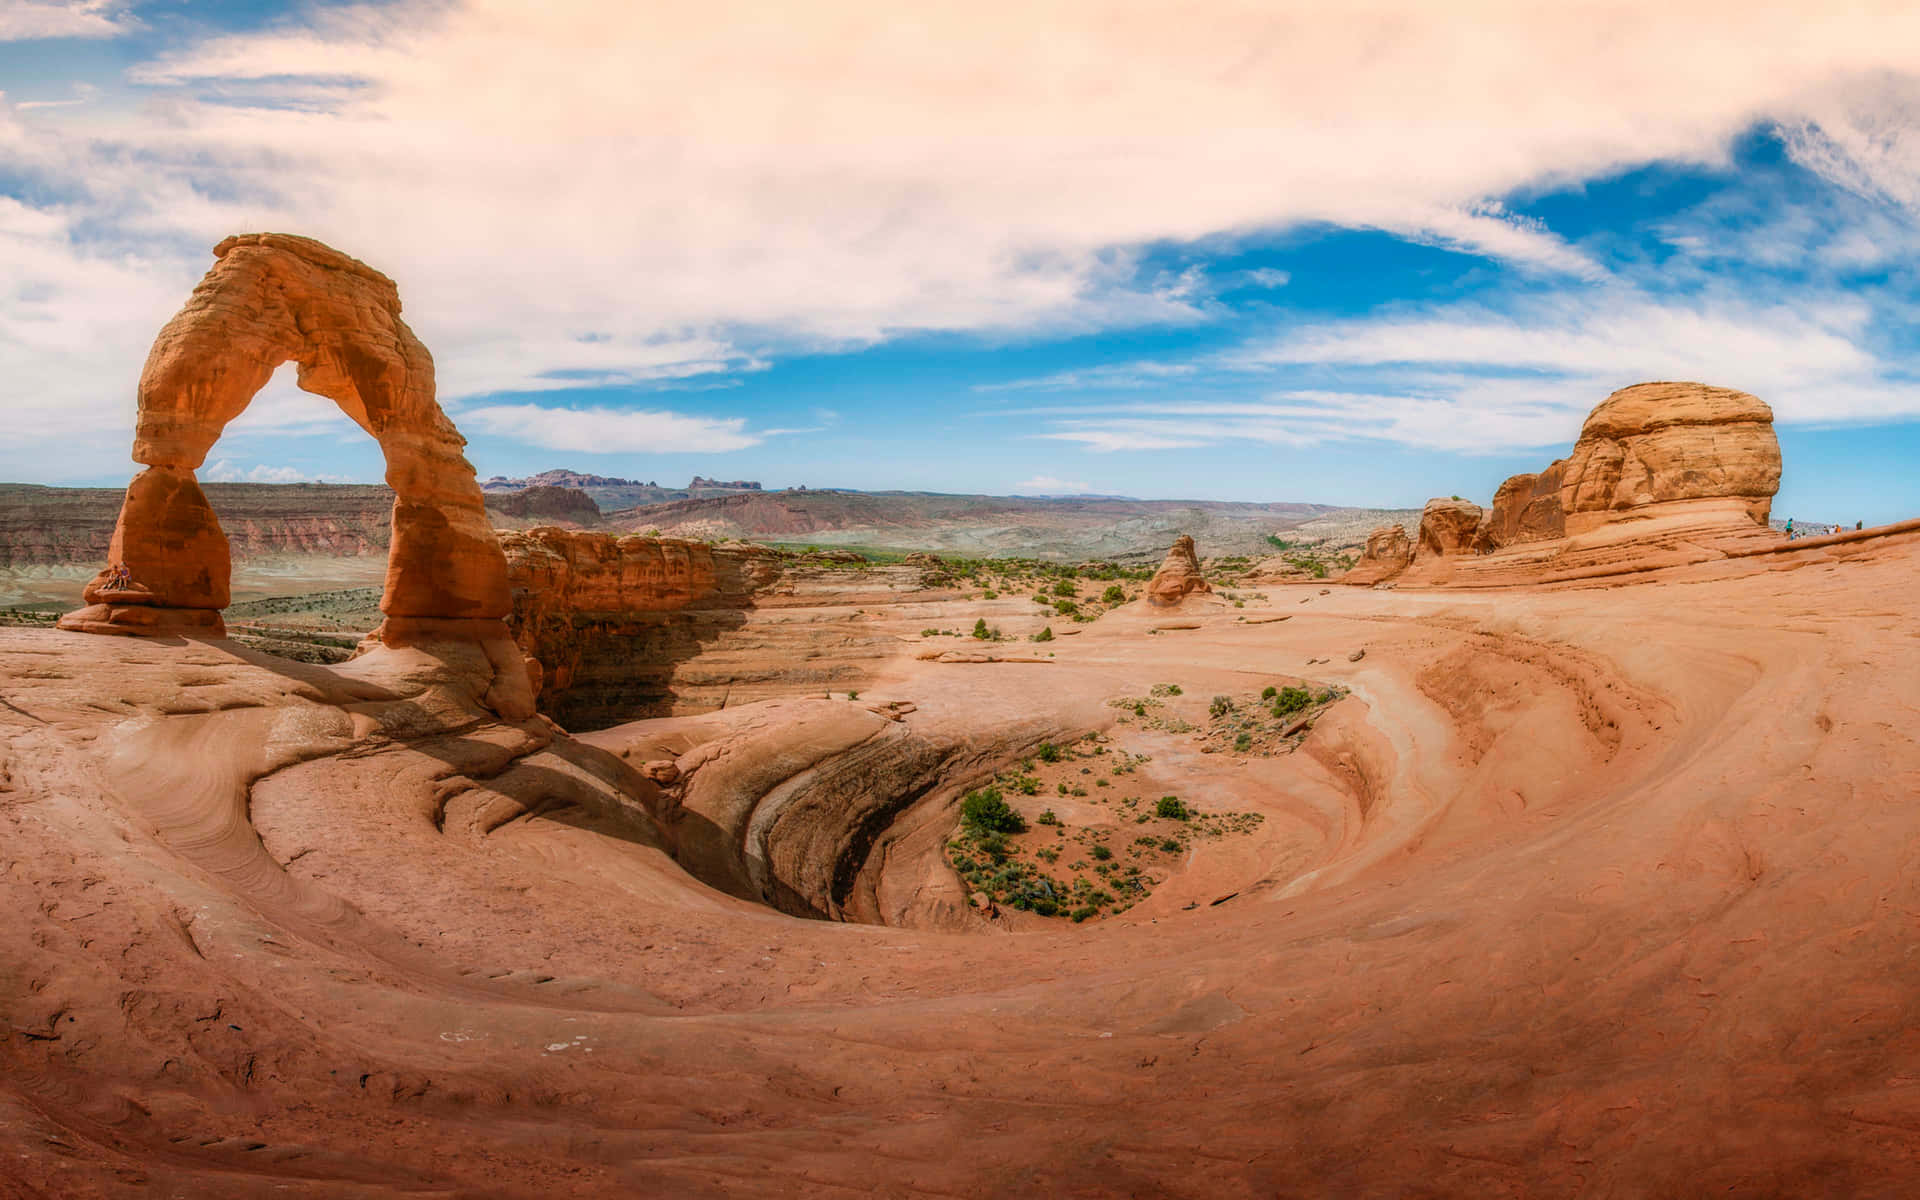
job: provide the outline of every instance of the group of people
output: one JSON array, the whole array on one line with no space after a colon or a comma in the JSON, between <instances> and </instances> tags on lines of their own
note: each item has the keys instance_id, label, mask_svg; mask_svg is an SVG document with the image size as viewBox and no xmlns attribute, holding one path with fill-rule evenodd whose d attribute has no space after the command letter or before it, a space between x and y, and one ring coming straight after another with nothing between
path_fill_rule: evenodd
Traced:
<instances>
[{"instance_id":1,"label":"group of people","mask_svg":"<svg viewBox=\"0 0 1920 1200\"><path fill-rule=\"evenodd\" d=\"M1829 527L1824 528L1816 526L1811 529L1804 527L1797 530L1794 519L1789 518L1786 523L1786 534L1789 541L1804 536L1817 536L1844 532L1846 528L1843 523L1837 523ZM1863 530L1865 522L1857 520L1854 527L1856 531Z\"/></svg>"}]
</instances>

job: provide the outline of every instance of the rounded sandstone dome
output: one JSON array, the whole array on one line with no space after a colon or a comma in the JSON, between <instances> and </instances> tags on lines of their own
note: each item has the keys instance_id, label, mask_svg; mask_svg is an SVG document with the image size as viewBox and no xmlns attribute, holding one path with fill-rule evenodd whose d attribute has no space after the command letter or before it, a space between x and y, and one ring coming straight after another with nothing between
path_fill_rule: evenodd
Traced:
<instances>
[{"instance_id":1,"label":"rounded sandstone dome","mask_svg":"<svg viewBox=\"0 0 1920 1200\"><path fill-rule=\"evenodd\" d=\"M1581 438L1624 438L1678 425L1725 425L1747 423L1771 424L1774 415L1766 403L1746 392L1697 383L1660 381L1637 384L1614 392L1593 410L1582 427Z\"/></svg>"}]
</instances>

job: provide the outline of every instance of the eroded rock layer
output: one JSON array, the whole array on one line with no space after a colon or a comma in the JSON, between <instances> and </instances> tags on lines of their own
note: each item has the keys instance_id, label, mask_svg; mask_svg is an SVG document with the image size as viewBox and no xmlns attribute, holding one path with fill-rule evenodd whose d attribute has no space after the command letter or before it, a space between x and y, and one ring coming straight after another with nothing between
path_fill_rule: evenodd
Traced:
<instances>
[{"instance_id":1,"label":"eroded rock layer","mask_svg":"<svg viewBox=\"0 0 1920 1200\"><path fill-rule=\"evenodd\" d=\"M505 567L459 434L435 401L432 357L402 320L396 285L379 272L314 240L276 233L230 237L215 248L216 263L156 339L140 379L133 458L148 467L131 485L110 547L110 563L86 590L91 607L64 619L65 628L94 632L137 632L181 626L217 630L227 597L228 551L225 535L193 476L221 434L283 362L297 362L301 388L329 398L379 442L387 464L387 482L394 492L391 550L382 610L392 619L498 622L509 610Z\"/></svg>"},{"instance_id":2,"label":"eroded rock layer","mask_svg":"<svg viewBox=\"0 0 1920 1200\"><path fill-rule=\"evenodd\" d=\"M1667 502L1718 499L1734 500L1755 523L1765 525L1779 483L1782 464L1769 406L1748 393L1689 382L1661 382L1636 385L1613 393L1590 414L1567 462L1560 491L1569 534L1590 530L1620 515Z\"/></svg>"},{"instance_id":3,"label":"eroded rock layer","mask_svg":"<svg viewBox=\"0 0 1920 1200\"><path fill-rule=\"evenodd\" d=\"M1396 524L1375 529L1368 535L1361 559L1343 578L1343 582L1356 585L1368 586L1394 578L1406 569L1413 556L1413 544L1402 525Z\"/></svg>"},{"instance_id":4,"label":"eroded rock layer","mask_svg":"<svg viewBox=\"0 0 1920 1200\"><path fill-rule=\"evenodd\" d=\"M1202 575L1193 537L1182 534L1173 543L1160 567L1147 586L1146 597L1150 605L1164 607L1177 606L1191 594L1211 592L1211 587Z\"/></svg>"}]
</instances>

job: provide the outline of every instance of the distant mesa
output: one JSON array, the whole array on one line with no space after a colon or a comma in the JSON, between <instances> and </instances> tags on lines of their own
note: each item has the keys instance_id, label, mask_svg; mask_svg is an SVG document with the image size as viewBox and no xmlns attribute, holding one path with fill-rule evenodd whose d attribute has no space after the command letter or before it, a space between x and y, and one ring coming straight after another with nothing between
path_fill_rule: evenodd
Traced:
<instances>
[{"instance_id":1,"label":"distant mesa","mask_svg":"<svg viewBox=\"0 0 1920 1200\"><path fill-rule=\"evenodd\" d=\"M473 469L463 456L464 440L436 402L431 354L400 318L401 304L393 281L364 264L312 239L281 234L250 234L227 238L213 250L217 261L154 342L139 383L133 458L148 467L130 483L110 545L108 565L85 588L88 607L61 618L65 630L116 634L224 633L220 611L230 602L230 546L195 475L223 431L285 361L297 362L299 387L333 400L381 445L394 498L382 627L372 638L390 644L448 639L482 643L496 675L495 710L523 718L533 711L523 665L503 622L511 610L506 561L487 515Z\"/></svg>"},{"instance_id":2,"label":"distant mesa","mask_svg":"<svg viewBox=\"0 0 1920 1200\"><path fill-rule=\"evenodd\" d=\"M546 485L535 485L518 491L485 493L484 502L488 511L514 518L591 525L599 520L602 511L587 492L573 487Z\"/></svg>"},{"instance_id":3,"label":"distant mesa","mask_svg":"<svg viewBox=\"0 0 1920 1200\"><path fill-rule=\"evenodd\" d=\"M1202 575L1194 541L1191 536L1183 534L1176 539L1145 591L1150 606L1171 607L1179 605L1190 595L1197 593L1210 593L1212 589Z\"/></svg>"},{"instance_id":4,"label":"distant mesa","mask_svg":"<svg viewBox=\"0 0 1920 1200\"><path fill-rule=\"evenodd\" d=\"M566 469L552 469L527 478L491 477L481 485L483 490L490 493L517 491L542 486L581 489L650 489L663 492L713 490L736 491L761 491L763 485L758 481L741 480L727 481L714 480L696 475L684 489L664 488L656 481L644 481L582 473Z\"/></svg>"},{"instance_id":5,"label":"distant mesa","mask_svg":"<svg viewBox=\"0 0 1920 1200\"><path fill-rule=\"evenodd\" d=\"M1345 579L1370 585L1399 575L1423 584L1489 585L1577 578L1587 574L1662 567L1735 553L1769 537L1768 520L1783 466L1769 406L1748 393L1691 382L1649 382L1615 391L1591 412L1570 455L1535 473L1516 475L1501 483L1488 510L1457 498L1430 501L1423 513L1413 557L1397 572L1385 539L1378 559L1370 552Z\"/></svg>"}]
</instances>

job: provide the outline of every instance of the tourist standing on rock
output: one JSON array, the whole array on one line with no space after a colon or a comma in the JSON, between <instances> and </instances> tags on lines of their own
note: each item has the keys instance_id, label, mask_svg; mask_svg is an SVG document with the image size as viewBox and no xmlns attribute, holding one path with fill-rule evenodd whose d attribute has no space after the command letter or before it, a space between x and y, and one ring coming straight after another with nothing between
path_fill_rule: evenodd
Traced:
<instances>
[{"instance_id":1,"label":"tourist standing on rock","mask_svg":"<svg viewBox=\"0 0 1920 1200\"><path fill-rule=\"evenodd\" d=\"M1794 523L1792 518L1789 518L1786 523L1786 535L1789 540L1793 540L1795 535L1794 532Z\"/></svg>"}]
</instances>

